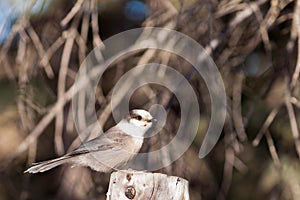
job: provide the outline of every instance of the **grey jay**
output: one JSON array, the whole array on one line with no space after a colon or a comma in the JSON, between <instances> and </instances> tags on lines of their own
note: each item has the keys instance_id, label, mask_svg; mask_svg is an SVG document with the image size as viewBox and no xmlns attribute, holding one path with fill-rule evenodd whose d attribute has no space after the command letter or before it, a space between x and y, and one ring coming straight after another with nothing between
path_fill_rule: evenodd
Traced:
<instances>
[{"instance_id":1,"label":"grey jay","mask_svg":"<svg viewBox=\"0 0 300 200\"><path fill-rule=\"evenodd\" d=\"M139 151L143 143L144 134L147 132L152 125L153 118L148 111L140 109L134 109L116 125L109 129L103 134L93 139L83 143L83 144L71 152L64 155L64 156L54 159L33 164L33 165L23 173L34 173L43 172L51 169L65 163L70 163L74 165L87 166L96 171L101 172L108 172L112 170L112 168L118 168L125 164L135 156Z\"/></svg>"}]
</instances>

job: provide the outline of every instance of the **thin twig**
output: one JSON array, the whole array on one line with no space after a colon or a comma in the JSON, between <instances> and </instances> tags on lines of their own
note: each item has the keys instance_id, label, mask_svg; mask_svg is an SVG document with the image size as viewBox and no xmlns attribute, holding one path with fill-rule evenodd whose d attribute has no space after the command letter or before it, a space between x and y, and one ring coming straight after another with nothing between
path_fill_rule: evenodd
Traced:
<instances>
[{"instance_id":1,"label":"thin twig","mask_svg":"<svg viewBox=\"0 0 300 200\"><path fill-rule=\"evenodd\" d=\"M234 162L233 164L236 169L241 172L245 172L244 173L248 171L248 168L246 164L236 156L235 157Z\"/></svg>"},{"instance_id":2,"label":"thin twig","mask_svg":"<svg viewBox=\"0 0 300 200\"><path fill-rule=\"evenodd\" d=\"M277 107L276 107L270 112L263 125L259 131L257 135L253 141L253 143L252 141L253 146L257 146L260 142L262 137L265 133L273 121L277 114L281 106L281 105Z\"/></svg>"},{"instance_id":3,"label":"thin twig","mask_svg":"<svg viewBox=\"0 0 300 200\"><path fill-rule=\"evenodd\" d=\"M20 29L20 39L18 45L18 50L16 58L16 64L19 65L23 64L24 63L27 50L27 44L29 39L27 35L24 30L23 28L21 31ZM18 74L21 75L25 75L23 74Z\"/></svg>"},{"instance_id":4,"label":"thin twig","mask_svg":"<svg viewBox=\"0 0 300 200\"><path fill-rule=\"evenodd\" d=\"M296 97L291 97L290 100L290 102L296 106L296 107L300 109L300 101L295 98Z\"/></svg>"},{"instance_id":5,"label":"thin twig","mask_svg":"<svg viewBox=\"0 0 300 200\"><path fill-rule=\"evenodd\" d=\"M89 23L90 15L87 11L83 12L82 22L81 27L81 31L80 36L82 37L76 37L76 40L79 47L79 63L81 64L85 58L86 54L87 47L86 47L88 35ZM77 39L78 38L80 39Z\"/></svg>"},{"instance_id":6,"label":"thin twig","mask_svg":"<svg viewBox=\"0 0 300 200\"><path fill-rule=\"evenodd\" d=\"M254 6L258 8L255 8L254 12L257 19L259 23L261 37L262 39L262 41L266 50L269 56L270 54L271 56L271 45L270 40L268 34L268 32L267 27L268 29L266 22L263 17L263 14L262 14L260 9L259 9L258 5L256 5Z\"/></svg>"},{"instance_id":7,"label":"thin twig","mask_svg":"<svg viewBox=\"0 0 300 200\"><path fill-rule=\"evenodd\" d=\"M298 156L300 159L300 144L299 135L299 131L295 114L293 107L290 101L290 96L288 91L285 99L285 103L288 113L288 115L290 120L290 124L295 145Z\"/></svg>"},{"instance_id":8,"label":"thin twig","mask_svg":"<svg viewBox=\"0 0 300 200\"><path fill-rule=\"evenodd\" d=\"M5 71L7 75L10 79L15 79L15 77L13 69L9 62L7 57L7 53L14 39L20 31L21 30L23 29L23 25L26 24L25 19L23 18L19 18L15 24L14 24L10 33L4 43L1 49L0 54L0 61L3 62L2 66L3 66Z\"/></svg>"},{"instance_id":9,"label":"thin twig","mask_svg":"<svg viewBox=\"0 0 300 200\"><path fill-rule=\"evenodd\" d=\"M218 9L217 7L217 11L218 12L214 13L214 17L219 18L229 14L238 12L239 11L244 9L245 8L245 4L243 3L239 3L231 1L227 2L225 1L221 1L219 4Z\"/></svg>"},{"instance_id":10,"label":"thin twig","mask_svg":"<svg viewBox=\"0 0 300 200\"><path fill-rule=\"evenodd\" d=\"M71 29L69 33L69 38L68 36L63 51L62 56L59 73L57 90L58 94L58 98L60 98L64 95L66 87L66 78L68 70L69 62L71 57L71 53L75 37L75 33L73 29ZM55 124L55 148L58 154L58 155L62 155L64 152L64 146L62 136L64 120L63 110L62 110L57 114Z\"/></svg>"},{"instance_id":11,"label":"thin twig","mask_svg":"<svg viewBox=\"0 0 300 200\"><path fill-rule=\"evenodd\" d=\"M76 36L78 35L77 28L78 27L81 16L79 14L73 19L71 27L64 33L65 35L66 40L62 55L59 72L57 89L58 97L59 98L63 96L65 92L66 88L66 84L69 65L71 59L71 55ZM55 134L54 138L55 144L55 149L59 156L60 155L64 154L64 146L62 134L63 134L64 122L64 111L63 109L58 113L57 114L55 122Z\"/></svg>"},{"instance_id":12,"label":"thin twig","mask_svg":"<svg viewBox=\"0 0 300 200\"><path fill-rule=\"evenodd\" d=\"M77 0L77 1L74 6L73 6L71 10L60 23L61 26L64 26L68 24L71 20L79 11L81 9L84 2L84 0Z\"/></svg>"},{"instance_id":13,"label":"thin twig","mask_svg":"<svg viewBox=\"0 0 300 200\"><path fill-rule=\"evenodd\" d=\"M236 75L235 81L236 80L234 85L233 86L233 94L232 100L233 98L232 105L232 116L236 131L237 135L241 141L245 141L247 139L247 135L246 135L244 126L242 112L241 105L242 89L244 77L244 73L240 72Z\"/></svg>"},{"instance_id":14,"label":"thin twig","mask_svg":"<svg viewBox=\"0 0 300 200\"><path fill-rule=\"evenodd\" d=\"M225 160L223 172L223 177L220 191L219 192L217 199L220 200L226 199L225 198L229 190L231 184L233 172L233 167L232 163L234 163L235 158L234 151L231 147L227 147L225 151Z\"/></svg>"},{"instance_id":15,"label":"thin twig","mask_svg":"<svg viewBox=\"0 0 300 200\"><path fill-rule=\"evenodd\" d=\"M53 55L61 46L64 42L66 38L64 37L65 35L63 32L61 37L60 35L59 39L58 37L55 42L53 42L51 46L47 49L45 54L43 54L40 60L40 65L45 66L47 66L49 63L50 59Z\"/></svg>"},{"instance_id":16,"label":"thin twig","mask_svg":"<svg viewBox=\"0 0 300 200\"><path fill-rule=\"evenodd\" d=\"M267 0L257 0L259 1L255 1L248 4L250 5L248 6L242 11L238 13L234 19L230 21L229 26L231 29L236 27L248 17L252 15L253 13L259 9L259 6L267 2Z\"/></svg>"},{"instance_id":17,"label":"thin twig","mask_svg":"<svg viewBox=\"0 0 300 200\"><path fill-rule=\"evenodd\" d=\"M291 38L295 38L298 37L298 52L297 61L294 73L293 74L291 84L291 88L294 88L298 80L300 71L300 0L297 0L296 2L294 14L292 30L296 30L291 32ZM293 35L293 32L297 32L295 33Z\"/></svg>"},{"instance_id":18,"label":"thin twig","mask_svg":"<svg viewBox=\"0 0 300 200\"><path fill-rule=\"evenodd\" d=\"M66 133L71 133L73 132L75 127L74 126L73 113L72 106L70 106L68 110L69 110L67 114L66 127Z\"/></svg>"},{"instance_id":19,"label":"thin twig","mask_svg":"<svg viewBox=\"0 0 300 200\"><path fill-rule=\"evenodd\" d=\"M268 145L270 153L276 167L280 168L281 167L281 163L277 152L272 138L271 134L269 130L267 130L265 134L265 135Z\"/></svg>"},{"instance_id":20,"label":"thin twig","mask_svg":"<svg viewBox=\"0 0 300 200\"><path fill-rule=\"evenodd\" d=\"M45 59L48 58L43 56L46 54L46 53L40 40L38 35L33 28L29 22L28 23L27 30L29 35L32 40L35 47L37 51L37 52L41 59L44 57ZM54 73L51 66L49 62L49 60L48 60L44 63L46 64L41 66L43 66L46 73L49 78L53 78L54 77Z\"/></svg>"},{"instance_id":21,"label":"thin twig","mask_svg":"<svg viewBox=\"0 0 300 200\"><path fill-rule=\"evenodd\" d=\"M99 32L98 16L97 1L95 0L91 0L92 11L91 22L92 29L93 35L93 43L94 47L99 47L103 48L104 46L104 45L100 37Z\"/></svg>"}]
</instances>

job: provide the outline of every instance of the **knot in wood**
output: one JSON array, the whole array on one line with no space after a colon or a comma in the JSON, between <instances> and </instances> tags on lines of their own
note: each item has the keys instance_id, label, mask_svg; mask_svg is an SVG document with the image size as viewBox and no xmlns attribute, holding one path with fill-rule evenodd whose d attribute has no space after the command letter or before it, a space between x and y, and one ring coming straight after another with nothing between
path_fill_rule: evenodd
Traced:
<instances>
[{"instance_id":1,"label":"knot in wood","mask_svg":"<svg viewBox=\"0 0 300 200\"><path fill-rule=\"evenodd\" d=\"M125 196L129 199L133 199L135 197L136 193L136 191L134 187L132 186L128 186L125 190Z\"/></svg>"}]
</instances>

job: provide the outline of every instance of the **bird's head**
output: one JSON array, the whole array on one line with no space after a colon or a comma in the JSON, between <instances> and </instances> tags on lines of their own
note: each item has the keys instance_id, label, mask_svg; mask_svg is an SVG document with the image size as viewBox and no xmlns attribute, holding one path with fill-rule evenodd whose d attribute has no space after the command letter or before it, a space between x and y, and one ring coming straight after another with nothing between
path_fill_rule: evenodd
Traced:
<instances>
[{"instance_id":1,"label":"bird's head","mask_svg":"<svg viewBox=\"0 0 300 200\"><path fill-rule=\"evenodd\" d=\"M152 125L153 120L154 120L152 116L148 111L141 109L135 109L131 110L127 118L128 122L131 124L141 128L146 129L150 128Z\"/></svg>"},{"instance_id":2,"label":"bird's head","mask_svg":"<svg viewBox=\"0 0 300 200\"><path fill-rule=\"evenodd\" d=\"M152 116L148 111L141 109L133 109L135 110L131 110L127 116L117 124L117 125L121 130L127 134L128 134L137 138L143 138L146 132L149 130L152 125L153 121L155 121Z\"/></svg>"}]
</instances>

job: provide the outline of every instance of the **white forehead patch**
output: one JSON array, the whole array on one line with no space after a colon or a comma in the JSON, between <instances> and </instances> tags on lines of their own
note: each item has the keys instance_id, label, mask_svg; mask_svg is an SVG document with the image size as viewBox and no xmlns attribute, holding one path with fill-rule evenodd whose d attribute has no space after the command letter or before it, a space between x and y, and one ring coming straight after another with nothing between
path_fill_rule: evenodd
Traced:
<instances>
[{"instance_id":1,"label":"white forehead patch","mask_svg":"<svg viewBox=\"0 0 300 200\"><path fill-rule=\"evenodd\" d=\"M144 119L152 119L152 115L147 111L142 109L135 109L131 111L133 112L131 113L139 115Z\"/></svg>"}]
</instances>

